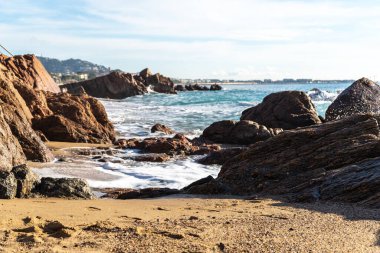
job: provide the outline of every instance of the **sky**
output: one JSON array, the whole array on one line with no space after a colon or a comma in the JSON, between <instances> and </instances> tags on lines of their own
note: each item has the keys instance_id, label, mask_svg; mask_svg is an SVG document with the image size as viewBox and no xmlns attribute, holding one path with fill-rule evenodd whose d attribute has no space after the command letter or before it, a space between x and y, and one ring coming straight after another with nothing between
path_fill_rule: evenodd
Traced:
<instances>
[{"instance_id":1,"label":"sky","mask_svg":"<svg viewBox=\"0 0 380 253\"><path fill-rule=\"evenodd\" d=\"M380 0L319 0L174 0L0 0L0 44L4 45L14 54L23 54L30 53L58 59L78 58L129 72L136 72L146 67L168 76L182 78L213 78L241 80L270 78L357 79L364 76L375 80L380 79L380 68L378 64L380 57Z\"/></svg>"}]
</instances>

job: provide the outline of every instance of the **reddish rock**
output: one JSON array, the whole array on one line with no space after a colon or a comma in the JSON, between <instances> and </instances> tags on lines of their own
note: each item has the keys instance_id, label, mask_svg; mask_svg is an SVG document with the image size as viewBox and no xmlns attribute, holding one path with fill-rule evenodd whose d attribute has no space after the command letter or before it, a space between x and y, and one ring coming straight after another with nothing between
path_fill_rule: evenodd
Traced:
<instances>
[{"instance_id":1,"label":"reddish rock","mask_svg":"<svg viewBox=\"0 0 380 253\"><path fill-rule=\"evenodd\" d=\"M78 90L83 90L89 95L96 97L103 98L120 99L128 97L137 95L141 95L147 92L145 85L140 81L135 79L133 75L129 73L117 72L111 72L110 74L93 79L75 83L72 83L61 86L62 89L67 89L67 91L74 94L78 94Z\"/></svg>"},{"instance_id":2,"label":"reddish rock","mask_svg":"<svg viewBox=\"0 0 380 253\"><path fill-rule=\"evenodd\" d=\"M129 158L135 161L142 162L159 162L157 163L169 161L171 158L169 155L165 154L148 154L146 155L142 155L136 156Z\"/></svg>"},{"instance_id":3,"label":"reddish rock","mask_svg":"<svg viewBox=\"0 0 380 253\"><path fill-rule=\"evenodd\" d=\"M171 79L162 75L158 73L153 75L148 76L145 80L145 84L152 87L154 91L161 93L177 94L174 88L174 84L171 80Z\"/></svg>"},{"instance_id":4,"label":"reddish rock","mask_svg":"<svg viewBox=\"0 0 380 253\"><path fill-rule=\"evenodd\" d=\"M265 97L263 102L242 112L241 120L249 120L254 121L269 128L281 128L285 130L318 124L322 123L310 98L306 93L299 91L285 91L281 92L273 93Z\"/></svg>"},{"instance_id":5,"label":"reddish rock","mask_svg":"<svg viewBox=\"0 0 380 253\"><path fill-rule=\"evenodd\" d=\"M158 123L158 124L153 125L151 129L151 133L160 132L167 134L174 134L175 132L173 130L166 126Z\"/></svg>"},{"instance_id":6,"label":"reddish rock","mask_svg":"<svg viewBox=\"0 0 380 253\"><path fill-rule=\"evenodd\" d=\"M251 121L244 120L240 121L224 120L212 124L203 131L202 137L217 143L236 144L247 145L255 143L259 141L265 140L282 132L282 129L274 129L268 128L255 122Z\"/></svg>"},{"instance_id":7,"label":"reddish rock","mask_svg":"<svg viewBox=\"0 0 380 253\"><path fill-rule=\"evenodd\" d=\"M41 63L36 56L32 55L20 55L12 57L4 57L0 58L0 79L20 82L32 89L48 91L56 93L60 91L59 87L54 81Z\"/></svg>"}]
</instances>

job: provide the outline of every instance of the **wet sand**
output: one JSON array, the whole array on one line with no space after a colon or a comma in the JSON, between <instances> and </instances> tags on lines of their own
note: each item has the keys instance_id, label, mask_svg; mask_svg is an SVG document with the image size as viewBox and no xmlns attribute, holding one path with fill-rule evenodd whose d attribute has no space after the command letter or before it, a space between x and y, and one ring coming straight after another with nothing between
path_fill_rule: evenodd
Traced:
<instances>
[{"instance_id":1,"label":"wet sand","mask_svg":"<svg viewBox=\"0 0 380 253\"><path fill-rule=\"evenodd\" d=\"M332 204L291 204L269 199L259 199L245 200L237 198L203 198L177 195L170 198L139 200L75 200L53 199L28 199L0 200L0 251L5 252L380 252L380 210L365 209L350 205Z\"/></svg>"}]
</instances>

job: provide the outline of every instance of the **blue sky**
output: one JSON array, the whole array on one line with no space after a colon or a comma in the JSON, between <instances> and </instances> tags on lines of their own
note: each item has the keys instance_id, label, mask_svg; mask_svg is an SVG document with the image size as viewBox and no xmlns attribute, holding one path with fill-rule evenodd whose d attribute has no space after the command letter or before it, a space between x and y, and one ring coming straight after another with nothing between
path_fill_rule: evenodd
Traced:
<instances>
[{"instance_id":1,"label":"blue sky","mask_svg":"<svg viewBox=\"0 0 380 253\"><path fill-rule=\"evenodd\" d=\"M380 79L380 68L378 64L380 57L380 1L332 0L328 1L306 0L261 0L131 0L0 0L0 42L16 54L30 53L62 59L79 58L127 71L135 72L149 66L153 71L174 77L195 78L250 79L274 78L355 79L365 76L375 79Z\"/></svg>"}]
</instances>

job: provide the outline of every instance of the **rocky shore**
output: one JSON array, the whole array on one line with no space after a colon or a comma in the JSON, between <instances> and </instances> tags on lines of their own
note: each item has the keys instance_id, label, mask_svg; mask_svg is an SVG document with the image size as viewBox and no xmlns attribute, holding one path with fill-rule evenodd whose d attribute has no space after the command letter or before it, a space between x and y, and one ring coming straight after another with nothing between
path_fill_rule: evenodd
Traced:
<instances>
[{"instance_id":1,"label":"rocky shore","mask_svg":"<svg viewBox=\"0 0 380 253\"><path fill-rule=\"evenodd\" d=\"M270 94L259 104L243 111L239 121L226 119L212 124L204 130L201 136L191 139L161 124L152 125L151 132L162 132L164 136L141 139L118 139L104 107L95 97L116 99L145 94L150 88L156 92L173 94L179 91L206 90L220 90L219 86L203 87L178 87L168 78L158 73L153 75L148 68L137 74L117 72L91 80L58 87L35 56L31 55L8 57L0 54L0 199L27 198L53 198L90 199L97 198L84 179L39 177L28 168L27 162L48 162L56 159L48 143L53 142L85 143L106 145L99 153L93 153L89 150L79 150L99 161L107 161L104 154L132 149L139 150L142 154L132 158L137 162L151 162L158 163L195 155L203 156L198 162L204 164L221 164L221 169L216 179L211 176L199 180L181 189L157 188L135 189L101 189L103 197L123 200L128 199L161 197L171 195L192 198L200 195L207 198L246 198L254 202L264 198L280 199L281 203L312 203L316 205L353 205L358 208L380 209L380 142L379 113L380 89L377 84L365 78L358 80L339 95L328 108L325 119L318 114L312 101L306 93L298 91L287 91ZM54 238L70 237L81 230L86 239L99 231L103 237L113 230L120 237L123 233L131 235L128 239L137 245L140 238L181 240L190 237L212 240L212 244L203 247L198 242L185 246L190 250L213 249L217 252L224 252L227 244L229 251L238 250L249 251L259 244L240 245L241 241L225 237L211 239L218 230L204 234L188 229L191 225L179 218L153 223L151 218L139 224L138 219L126 226L91 224L67 226L58 221L40 220L35 223L25 222L23 227L19 224L10 232L4 232L0 247L8 247L7 238L20 242L35 243L46 241L54 234L62 235ZM251 221L248 214L252 207L245 202L230 200L225 202L229 212L215 223L211 214L198 222L199 217L192 215L187 219L202 227L211 225L224 226L233 223L241 229L257 229L257 227L243 226L244 222ZM105 208L101 202L93 202L101 207L88 206L87 210L96 211ZM293 218L287 225L299 227L302 219ZM180 233L175 233L166 228L170 224L180 226ZM212 201L207 208L220 212L217 201ZM356 242L345 249L350 250L356 246L371 249L368 243L364 246ZM103 250L115 249L111 244L103 247L93 246ZM263 225L274 225L266 220L259 219ZM191 210L192 206L182 206L176 209ZM276 217L283 212L276 210L270 217ZM376 223L371 224L371 230L380 229ZM322 224L328 224L328 217L322 217ZM327 244L317 249L333 249ZM273 250L285 245L274 243ZM270 207L259 205L254 208L268 208L273 211ZM370 219L378 219L377 215L369 215ZM11 222L7 222L7 227L16 226ZM271 249L269 244L265 244L264 250ZM209 200L197 204L202 207ZM194 213L183 211L184 216ZM119 216L111 221L120 222ZM159 211L166 211L166 207L160 207ZM235 212L248 215L231 215ZM123 249L129 249L127 245L122 244ZM236 225L232 219L240 220ZM71 243L68 248L76 248ZM241 204L242 208L233 208ZM316 214L307 214L309 218ZM291 219L286 214L284 219ZM224 243L221 238L228 238ZM294 240L299 243L300 237ZM66 159L64 155L58 159Z\"/></svg>"}]
</instances>

